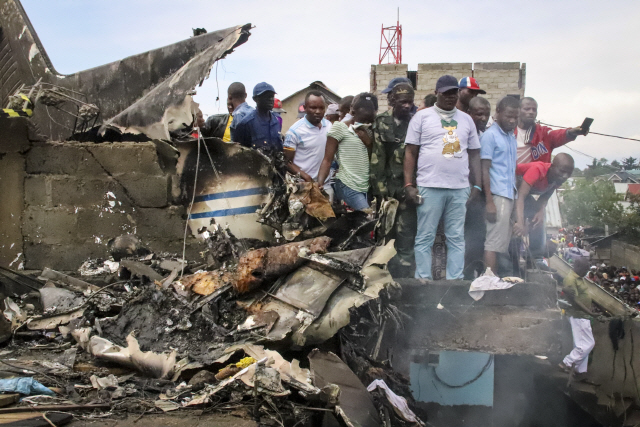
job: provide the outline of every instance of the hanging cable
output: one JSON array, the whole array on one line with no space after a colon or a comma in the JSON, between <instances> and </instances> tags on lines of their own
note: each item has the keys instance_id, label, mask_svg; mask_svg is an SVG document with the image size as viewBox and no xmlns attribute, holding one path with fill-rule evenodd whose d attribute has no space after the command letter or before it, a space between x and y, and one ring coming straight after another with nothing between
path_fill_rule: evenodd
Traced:
<instances>
[{"instance_id":1,"label":"hanging cable","mask_svg":"<svg viewBox=\"0 0 640 427\"><path fill-rule=\"evenodd\" d=\"M489 354L488 360L480 372L472 379L462 384L458 385L452 385L447 383L438 376L437 372L437 368L434 368L433 371L435 379L440 383L449 388L462 388L475 382L482 377L485 372L492 366L494 358L493 354Z\"/></svg>"},{"instance_id":2,"label":"hanging cable","mask_svg":"<svg viewBox=\"0 0 640 427\"><path fill-rule=\"evenodd\" d=\"M189 221L191 218L191 213L195 199L197 185L198 179L198 171L200 163L200 143L205 143L202 139L200 128L198 126L197 156L194 183L191 202L189 206L187 218L185 222L183 241L182 259L181 266L181 280L184 274L184 270L186 255L186 245L187 233L189 226Z\"/></svg>"},{"instance_id":3,"label":"hanging cable","mask_svg":"<svg viewBox=\"0 0 640 427\"><path fill-rule=\"evenodd\" d=\"M619 136L607 134L600 133L589 131L590 134L598 135L603 136L627 140L636 141L640 142L640 139ZM568 129L567 127L548 124L548 123L539 122L540 124L548 126L557 128Z\"/></svg>"}]
</instances>

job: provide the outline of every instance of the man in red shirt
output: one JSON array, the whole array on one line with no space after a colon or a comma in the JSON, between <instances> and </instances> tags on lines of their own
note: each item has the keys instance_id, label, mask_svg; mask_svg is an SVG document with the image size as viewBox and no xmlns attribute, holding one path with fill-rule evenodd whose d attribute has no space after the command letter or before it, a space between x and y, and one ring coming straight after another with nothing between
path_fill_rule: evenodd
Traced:
<instances>
[{"instance_id":1,"label":"man in red shirt","mask_svg":"<svg viewBox=\"0 0 640 427\"><path fill-rule=\"evenodd\" d=\"M521 236L525 235L527 228L525 224L525 204L526 206L527 216L530 220L530 225L534 228L544 225L544 213L547 203L553 192L565 182L572 175L574 168L574 159L566 153L560 153L554 157L553 163L535 162L516 165L516 177L523 177L518 189L518 197L516 203L517 220L514 226L514 234ZM537 201L530 194L540 194Z\"/></svg>"},{"instance_id":2,"label":"man in red shirt","mask_svg":"<svg viewBox=\"0 0 640 427\"><path fill-rule=\"evenodd\" d=\"M520 110L517 128L515 132L518 145L517 152L518 157L517 163L541 162L550 163L552 151L561 146L576 139L578 135L585 135L589 132L583 132L581 127L553 130L536 122L538 105L534 98L527 97L523 97L520 103Z\"/></svg>"}]
</instances>

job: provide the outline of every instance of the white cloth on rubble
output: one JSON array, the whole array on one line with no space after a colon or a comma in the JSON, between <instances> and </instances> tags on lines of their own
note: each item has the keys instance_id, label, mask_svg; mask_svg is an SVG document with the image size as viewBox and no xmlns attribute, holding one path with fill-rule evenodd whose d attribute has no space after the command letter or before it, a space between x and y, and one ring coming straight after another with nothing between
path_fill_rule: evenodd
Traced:
<instances>
[{"instance_id":1,"label":"white cloth on rubble","mask_svg":"<svg viewBox=\"0 0 640 427\"><path fill-rule=\"evenodd\" d=\"M469 289L469 295L476 301L480 300L484 295L485 291L494 290L500 290L509 289L517 283L523 282L522 279L515 277L508 277L501 279L494 274L488 266L484 274L473 281Z\"/></svg>"},{"instance_id":2,"label":"white cloth on rubble","mask_svg":"<svg viewBox=\"0 0 640 427\"><path fill-rule=\"evenodd\" d=\"M389 402L392 404L397 415L407 422L416 423L423 426L424 424L409 407L405 398L397 395L388 387L384 380L376 379L366 388L370 392L377 388L383 389Z\"/></svg>"},{"instance_id":3,"label":"white cloth on rubble","mask_svg":"<svg viewBox=\"0 0 640 427\"><path fill-rule=\"evenodd\" d=\"M590 319L568 317L571 325L574 345L574 349L563 359L563 363L570 368L575 365L575 372L579 373L583 373L587 372L589 354L593 349L595 345L594 337L592 331Z\"/></svg>"}]
</instances>

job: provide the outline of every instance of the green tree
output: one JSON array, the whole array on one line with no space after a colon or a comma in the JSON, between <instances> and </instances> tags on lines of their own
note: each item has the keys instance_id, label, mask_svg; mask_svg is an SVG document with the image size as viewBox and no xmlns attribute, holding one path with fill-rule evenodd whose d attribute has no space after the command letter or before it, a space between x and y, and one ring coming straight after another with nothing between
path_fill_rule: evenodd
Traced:
<instances>
[{"instance_id":1,"label":"green tree","mask_svg":"<svg viewBox=\"0 0 640 427\"><path fill-rule=\"evenodd\" d=\"M622 165L624 170L630 170L634 169L638 166L637 163L637 159L633 157L629 156L631 157L625 158L622 161Z\"/></svg>"},{"instance_id":2,"label":"green tree","mask_svg":"<svg viewBox=\"0 0 640 427\"><path fill-rule=\"evenodd\" d=\"M592 179L598 176L608 174L616 171L618 169L608 164L607 158L595 159L593 157L592 164L588 165L584 172L584 176L588 179Z\"/></svg>"},{"instance_id":3,"label":"green tree","mask_svg":"<svg viewBox=\"0 0 640 427\"><path fill-rule=\"evenodd\" d=\"M611 166L615 168L617 169L615 170L621 170L622 166L620 162L616 160L615 160L611 162Z\"/></svg>"},{"instance_id":4,"label":"green tree","mask_svg":"<svg viewBox=\"0 0 640 427\"><path fill-rule=\"evenodd\" d=\"M602 227L605 225L618 229L623 226L625 215L624 210L618 202L622 200L623 196L615 193L615 188L612 182L602 181L595 183L578 179L574 188L565 190L563 193L564 201L561 205L561 209L564 216L569 224L575 226L580 225Z\"/></svg>"}]
</instances>

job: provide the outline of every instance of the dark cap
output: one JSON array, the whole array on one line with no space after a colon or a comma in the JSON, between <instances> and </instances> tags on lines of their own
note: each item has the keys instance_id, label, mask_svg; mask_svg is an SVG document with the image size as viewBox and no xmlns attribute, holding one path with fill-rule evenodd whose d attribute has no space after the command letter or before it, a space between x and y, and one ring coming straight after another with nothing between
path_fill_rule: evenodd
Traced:
<instances>
[{"instance_id":1,"label":"dark cap","mask_svg":"<svg viewBox=\"0 0 640 427\"><path fill-rule=\"evenodd\" d=\"M452 89L459 89L458 84L458 80L453 76L449 75L445 75L440 77L437 81L436 86L436 92L443 93Z\"/></svg>"},{"instance_id":2,"label":"dark cap","mask_svg":"<svg viewBox=\"0 0 640 427\"><path fill-rule=\"evenodd\" d=\"M394 86L401 83L406 83L411 84L411 80L405 77L398 77L391 80L386 88L381 91L382 94L385 94L391 92Z\"/></svg>"},{"instance_id":3,"label":"dark cap","mask_svg":"<svg viewBox=\"0 0 640 427\"><path fill-rule=\"evenodd\" d=\"M275 94L276 92L273 86L265 82L261 82L256 85L253 90L253 97L258 96L264 93L269 91L274 93Z\"/></svg>"}]
</instances>

